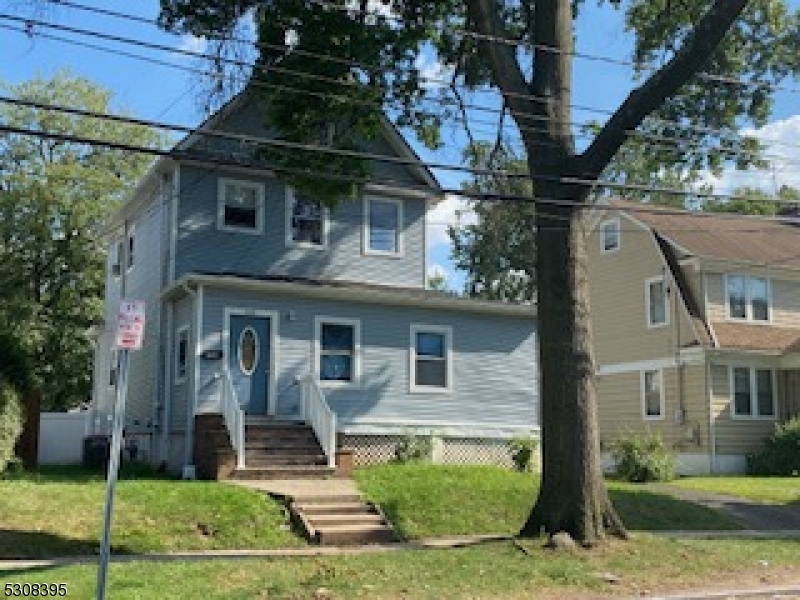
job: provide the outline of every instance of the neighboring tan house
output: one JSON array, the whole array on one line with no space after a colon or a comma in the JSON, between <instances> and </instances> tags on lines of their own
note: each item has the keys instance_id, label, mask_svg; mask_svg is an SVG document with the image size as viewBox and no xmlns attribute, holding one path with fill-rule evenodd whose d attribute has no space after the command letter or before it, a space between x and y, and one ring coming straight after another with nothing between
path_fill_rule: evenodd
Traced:
<instances>
[{"instance_id":1,"label":"neighboring tan house","mask_svg":"<svg viewBox=\"0 0 800 600\"><path fill-rule=\"evenodd\" d=\"M157 162L111 222L104 330L97 343L93 399L96 432L107 432L116 388L116 357L113 333L120 297L147 302L145 348L132 353L125 439L137 445L138 456L178 471L209 470L210 454L227 449L235 454L239 475L258 475L256 466L333 466L336 447L354 448L356 463L390 460L397 442L408 432L433 436L434 459L444 462L507 462L510 438L538 433L536 308L462 298L425 289L428 239L427 212L444 198L440 186L397 131L386 120L381 137L364 145L365 151L395 159L371 162L371 182L360 186L360 195L329 210L314 199L296 193L253 153L259 141L275 137L264 125L258 99L243 92ZM273 458L258 455L261 449L292 432L305 437L294 445L315 448L314 457L290 456L292 447L273 448ZM197 440L222 439L221 447L211 450ZM304 421L314 429L302 433Z\"/></svg>"},{"instance_id":2,"label":"neighboring tan house","mask_svg":"<svg viewBox=\"0 0 800 600\"><path fill-rule=\"evenodd\" d=\"M596 348L598 408L604 451L613 439L631 432L657 431L678 454L681 474L744 472L747 454L758 451L777 424L800 413L800 227L795 219L778 220L674 210L616 201L593 214L588 244L594 343Z\"/></svg>"}]
</instances>

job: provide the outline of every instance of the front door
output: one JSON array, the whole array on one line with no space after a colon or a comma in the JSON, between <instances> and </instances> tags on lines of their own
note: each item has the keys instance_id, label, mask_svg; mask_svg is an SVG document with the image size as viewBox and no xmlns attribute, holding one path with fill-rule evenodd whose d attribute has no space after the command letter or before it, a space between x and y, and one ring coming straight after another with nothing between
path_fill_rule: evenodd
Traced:
<instances>
[{"instance_id":1,"label":"front door","mask_svg":"<svg viewBox=\"0 0 800 600\"><path fill-rule=\"evenodd\" d=\"M271 361L270 352L270 319L266 317L259 317L231 314L229 324L228 364L233 385L240 405L247 414L266 414L268 405L269 371Z\"/></svg>"}]
</instances>

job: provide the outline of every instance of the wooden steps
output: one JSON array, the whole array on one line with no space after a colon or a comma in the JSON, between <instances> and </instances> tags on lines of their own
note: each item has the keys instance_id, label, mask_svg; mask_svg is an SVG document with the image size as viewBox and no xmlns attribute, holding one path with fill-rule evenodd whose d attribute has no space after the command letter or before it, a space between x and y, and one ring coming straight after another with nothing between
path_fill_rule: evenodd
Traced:
<instances>
[{"instance_id":1,"label":"wooden steps","mask_svg":"<svg viewBox=\"0 0 800 600\"><path fill-rule=\"evenodd\" d=\"M301 526L309 540L320 545L352 545L386 543L398 541L398 536L379 507L363 501L359 496L328 495L324 496L294 498L289 504L290 511L295 519Z\"/></svg>"}]
</instances>

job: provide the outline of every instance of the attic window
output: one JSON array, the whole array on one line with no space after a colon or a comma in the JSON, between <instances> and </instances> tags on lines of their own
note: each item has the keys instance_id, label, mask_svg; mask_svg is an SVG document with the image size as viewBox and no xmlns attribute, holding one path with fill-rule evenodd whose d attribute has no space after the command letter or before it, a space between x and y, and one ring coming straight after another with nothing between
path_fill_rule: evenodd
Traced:
<instances>
[{"instance_id":1,"label":"attic window","mask_svg":"<svg viewBox=\"0 0 800 600\"><path fill-rule=\"evenodd\" d=\"M263 187L259 184L253 182L239 181L220 178L218 186L218 225L219 229L255 233L261 233L262 229L264 196Z\"/></svg>"},{"instance_id":2,"label":"attic window","mask_svg":"<svg viewBox=\"0 0 800 600\"><path fill-rule=\"evenodd\" d=\"M600 227L601 235L601 253L609 253L618 250L620 246L620 223L619 219L611 219L603 222Z\"/></svg>"},{"instance_id":3,"label":"attic window","mask_svg":"<svg viewBox=\"0 0 800 600\"><path fill-rule=\"evenodd\" d=\"M327 244L327 211L319 201L289 190L287 196L287 245L295 245L320 248L324 248Z\"/></svg>"}]
</instances>

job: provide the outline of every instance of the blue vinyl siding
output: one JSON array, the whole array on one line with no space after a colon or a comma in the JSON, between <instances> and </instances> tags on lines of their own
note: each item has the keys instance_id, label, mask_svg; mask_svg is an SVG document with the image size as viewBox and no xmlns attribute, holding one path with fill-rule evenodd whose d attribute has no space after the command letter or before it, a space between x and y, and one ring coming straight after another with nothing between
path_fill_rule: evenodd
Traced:
<instances>
[{"instance_id":1,"label":"blue vinyl siding","mask_svg":"<svg viewBox=\"0 0 800 600\"><path fill-rule=\"evenodd\" d=\"M357 423L391 422L400 427L407 423L437 427L472 425L476 428L489 427L530 430L538 426L538 412L535 322L533 318L491 315L444 310L312 299L279 294L204 288L203 349L220 347L225 308L274 311L279 314L276 326L278 415L289 416L295 411L298 397L295 379L307 373L313 363L314 341L314 318L318 316L361 320L361 377L359 386L325 390L327 399L338 415L340 430ZM451 393L409 393L409 362L410 328L412 323L452 327L453 383ZM199 411L217 411L219 390L216 375L221 367L221 362L201 361Z\"/></svg>"}]
</instances>

